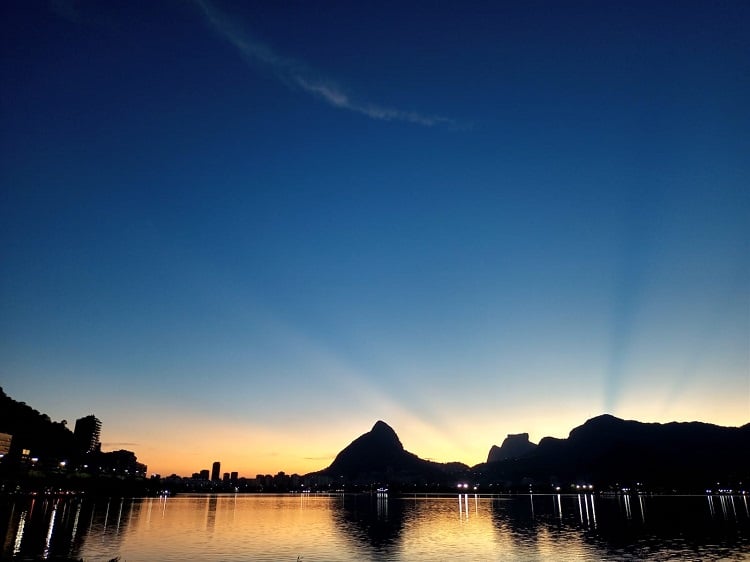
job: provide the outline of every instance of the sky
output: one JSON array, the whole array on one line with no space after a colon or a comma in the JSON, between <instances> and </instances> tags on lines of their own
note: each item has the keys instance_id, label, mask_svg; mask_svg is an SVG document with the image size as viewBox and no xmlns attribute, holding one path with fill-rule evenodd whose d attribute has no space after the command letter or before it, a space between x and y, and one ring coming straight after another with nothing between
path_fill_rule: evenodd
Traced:
<instances>
[{"instance_id":1,"label":"sky","mask_svg":"<svg viewBox=\"0 0 750 562\"><path fill-rule=\"evenodd\" d=\"M478 464L509 433L562 437L589 418L605 413L646 422L701 421L737 427L750 420L750 4L741 1L389 2L174 0L112 2L11 0L0 4L0 382L6 393L61 421L94 414L102 420L103 450L132 449L153 473L189 475L220 459L223 470L246 474L321 470L350 442L382 419L395 429L406 449L428 459Z\"/></svg>"}]
</instances>

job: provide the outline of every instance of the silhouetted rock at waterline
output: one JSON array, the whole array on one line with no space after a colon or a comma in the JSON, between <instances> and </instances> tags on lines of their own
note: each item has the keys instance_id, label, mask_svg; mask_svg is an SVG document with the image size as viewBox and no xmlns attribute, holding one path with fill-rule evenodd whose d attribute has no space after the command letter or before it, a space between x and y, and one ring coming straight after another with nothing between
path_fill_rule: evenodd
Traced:
<instances>
[{"instance_id":1,"label":"silhouetted rock at waterline","mask_svg":"<svg viewBox=\"0 0 750 562\"><path fill-rule=\"evenodd\" d=\"M610 415L602 415L589 420L571 431L567 439L543 438L536 449L517 459L490 463L474 467L475 473L490 481L512 483L531 480L540 483L558 482L562 484L573 482L588 482L603 485L643 483L647 486L668 489L683 489L715 486L717 481L726 484L743 482L745 486L750 485L750 423L738 428L724 427L698 422L645 423L620 419Z\"/></svg>"},{"instance_id":2,"label":"silhouetted rock at waterline","mask_svg":"<svg viewBox=\"0 0 750 562\"><path fill-rule=\"evenodd\" d=\"M529 433L523 433L519 434L509 434L500 447L493 445L490 450L488 456L488 463L496 462L511 459L517 459L536 449L537 445L529 441Z\"/></svg>"},{"instance_id":3,"label":"silhouetted rock at waterline","mask_svg":"<svg viewBox=\"0 0 750 562\"><path fill-rule=\"evenodd\" d=\"M389 484L415 482L423 483L430 482L442 483L453 480L456 474L463 474L468 470L468 466L461 463L438 463L422 459L405 450L395 431L383 421L378 421L369 432L360 436L338 454L330 466L316 473L322 475L351 482L364 484L377 483Z\"/></svg>"}]
</instances>

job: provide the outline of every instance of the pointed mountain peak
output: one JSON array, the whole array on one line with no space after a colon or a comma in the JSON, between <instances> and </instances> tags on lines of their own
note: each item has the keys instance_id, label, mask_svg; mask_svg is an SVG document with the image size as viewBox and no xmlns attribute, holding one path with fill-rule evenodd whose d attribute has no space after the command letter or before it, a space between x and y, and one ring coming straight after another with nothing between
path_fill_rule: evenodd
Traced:
<instances>
[{"instance_id":1,"label":"pointed mountain peak","mask_svg":"<svg viewBox=\"0 0 750 562\"><path fill-rule=\"evenodd\" d=\"M360 436L338 454L334 461L326 470L338 474L354 474L384 468L380 465L398 464L398 459L411 455L405 451L398 437L393 429L383 421L378 421L372 428L372 430Z\"/></svg>"},{"instance_id":2,"label":"pointed mountain peak","mask_svg":"<svg viewBox=\"0 0 750 562\"><path fill-rule=\"evenodd\" d=\"M378 420L371 429L371 433L381 433L385 432L395 434L395 432L388 424L381 420Z\"/></svg>"},{"instance_id":3,"label":"pointed mountain peak","mask_svg":"<svg viewBox=\"0 0 750 562\"><path fill-rule=\"evenodd\" d=\"M405 450L397 434L387 423L380 420L373 425L371 430L358 437L340 452L329 467L319 472L338 479L343 477L357 481L370 483L379 482L413 482L417 480L435 482L448 478L453 479L456 472L464 472L468 467L459 463L443 464L421 459L414 454Z\"/></svg>"},{"instance_id":4,"label":"pointed mountain peak","mask_svg":"<svg viewBox=\"0 0 750 562\"><path fill-rule=\"evenodd\" d=\"M402 450L403 448L399 438L394 430L387 424L380 420L375 423L370 432L367 433L359 438L372 443L376 443L380 446L394 447Z\"/></svg>"}]
</instances>

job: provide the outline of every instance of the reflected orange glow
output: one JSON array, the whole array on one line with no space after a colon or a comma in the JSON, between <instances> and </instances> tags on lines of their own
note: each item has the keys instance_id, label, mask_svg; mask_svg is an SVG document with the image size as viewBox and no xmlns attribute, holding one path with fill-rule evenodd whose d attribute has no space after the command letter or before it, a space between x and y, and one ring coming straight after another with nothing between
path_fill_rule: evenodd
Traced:
<instances>
[{"instance_id":1,"label":"reflected orange glow","mask_svg":"<svg viewBox=\"0 0 750 562\"><path fill-rule=\"evenodd\" d=\"M299 509L275 508L281 502L288 506L291 499L274 496L237 497L233 496L203 496L173 500L161 498L149 499L135 506L120 553L124 559L168 558L173 555L174 544L179 544L182 552L202 552L208 541L216 552L222 552L222 545L232 545L235 550L242 551L242 537L252 530L252 552L274 552L287 551L286 559L293 560L303 554L312 559L325 559L326 554L337 549L342 551L346 546L345 538L341 537L330 514L330 498L302 495L292 500L298 503ZM309 537L326 537L326 542L316 545Z\"/></svg>"},{"instance_id":2,"label":"reflected orange glow","mask_svg":"<svg viewBox=\"0 0 750 562\"><path fill-rule=\"evenodd\" d=\"M170 498L43 498L38 502L20 497L12 502L18 508L5 513L8 531L0 548L0 557L16 554L24 558L56 558L63 552L76 559L178 560L191 559L240 560L382 560L535 560L560 559L591 560L662 556L670 559L699 550L714 558L736 549L738 557L749 548L741 533L729 542L714 543L715 534L705 531L705 516L734 530L745 524L750 513L745 496L659 496L629 495L597 497L591 494L531 494L484 496L466 494L388 497L382 494L294 494L187 494ZM648 538L646 546L636 546L643 541L623 544L621 531ZM675 528L681 529L688 542L674 542Z\"/></svg>"}]
</instances>

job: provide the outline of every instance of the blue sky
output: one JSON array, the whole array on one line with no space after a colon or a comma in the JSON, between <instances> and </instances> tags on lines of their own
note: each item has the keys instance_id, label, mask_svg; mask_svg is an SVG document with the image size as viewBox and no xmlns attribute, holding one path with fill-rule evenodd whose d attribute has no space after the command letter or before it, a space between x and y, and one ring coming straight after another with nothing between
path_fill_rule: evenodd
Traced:
<instances>
[{"instance_id":1,"label":"blue sky","mask_svg":"<svg viewBox=\"0 0 750 562\"><path fill-rule=\"evenodd\" d=\"M104 443L127 443L153 470L192 472L218 458L242 472L321 469L338 450L381 418L395 427L406 447L424 457L476 463L509 432L562 436L589 417L605 412L645 421L698 420L734 426L750 421L750 109L750 9L742 2L544 2L490 3L68 2L7 2L2 5L0 220L0 383L9 394L61 420L94 413L102 419Z\"/></svg>"}]
</instances>

